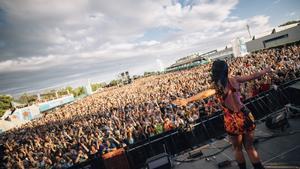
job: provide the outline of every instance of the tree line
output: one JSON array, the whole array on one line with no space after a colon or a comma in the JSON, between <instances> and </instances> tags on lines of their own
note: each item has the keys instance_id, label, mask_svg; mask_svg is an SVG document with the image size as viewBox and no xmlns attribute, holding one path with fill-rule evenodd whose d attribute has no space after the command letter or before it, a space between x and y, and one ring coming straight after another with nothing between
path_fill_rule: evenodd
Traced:
<instances>
[{"instance_id":1,"label":"tree line","mask_svg":"<svg viewBox=\"0 0 300 169\"><path fill-rule=\"evenodd\" d=\"M30 105L37 102L39 98L38 94L33 94L23 93L22 95L17 98L7 95L1 95L0 93L0 117L2 117L6 110L11 109L13 106L12 102L21 103L19 104L26 105ZM73 94L75 98L80 96L85 95L85 90L83 86L81 86L74 88L70 86L65 87L65 88L57 90L51 90L40 94L40 98L42 100L52 100L66 95ZM93 92L97 91L100 88L106 87L108 85L105 83L92 83L91 86ZM117 85L117 81L113 80L110 84L113 85Z\"/></svg>"}]
</instances>

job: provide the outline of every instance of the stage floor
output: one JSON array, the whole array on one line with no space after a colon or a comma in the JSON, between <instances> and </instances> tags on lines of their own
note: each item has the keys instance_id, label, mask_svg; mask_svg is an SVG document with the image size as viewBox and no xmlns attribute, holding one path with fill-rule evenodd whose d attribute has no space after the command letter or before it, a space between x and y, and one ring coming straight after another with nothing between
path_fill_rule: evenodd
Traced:
<instances>
[{"instance_id":1,"label":"stage floor","mask_svg":"<svg viewBox=\"0 0 300 169\"><path fill-rule=\"evenodd\" d=\"M258 124L255 133L255 138L259 138L255 145L258 151L262 161L266 168L278 168L274 166L290 165L290 167L284 167L291 169L295 166L300 169L300 128L300 117L293 119L289 119L290 127L283 131L276 131L270 130L266 127L264 123ZM212 141L211 143L193 150L196 151L201 149L203 153L202 157L195 158L191 160L187 158L190 154L188 152L173 158L174 162L174 169L218 169L218 163L227 160L231 161L231 165L223 168L226 169L234 169L238 168L237 164L234 160L232 149L227 137L225 139ZM228 147L222 152L214 156L207 158L203 158L203 156L208 156L220 151L223 147ZM244 152L247 163L247 168L253 168L247 156L245 150ZM265 137L274 136L277 135L277 137L267 139Z\"/></svg>"}]
</instances>

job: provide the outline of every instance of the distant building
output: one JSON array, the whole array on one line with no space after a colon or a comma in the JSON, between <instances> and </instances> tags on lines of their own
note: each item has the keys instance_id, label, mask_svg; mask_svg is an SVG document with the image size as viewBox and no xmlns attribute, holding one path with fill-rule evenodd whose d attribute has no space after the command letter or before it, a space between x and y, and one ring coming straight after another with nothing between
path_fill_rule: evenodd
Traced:
<instances>
[{"instance_id":1,"label":"distant building","mask_svg":"<svg viewBox=\"0 0 300 169\"><path fill-rule=\"evenodd\" d=\"M225 47L225 49L219 50L213 50L206 53L200 54L198 53L191 55L178 59L175 63L170 66L166 68L166 72L174 71L191 68L217 59L229 59L235 57L240 57L245 55L249 52L252 52L264 49L269 48L280 46L291 43L300 42L300 23L296 23L292 24L275 28L268 33L264 32L255 36L253 36L252 40L246 42L244 38L236 38L233 40L231 42L232 47Z\"/></svg>"},{"instance_id":2,"label":"distant building","mask_svg":"<svg viewBox=\"0 0 300 169\"><path fill-rule=\"evenodd\" d=\"M214 50L201 54L197 53L189 56L187 56L176 61L175 64L173 64L170 66L166 68L166 72L181 70L191 68L199 65L208 63L209 61L217 59L221 59L232 58L233 56L233 51L231 47L229 48L226 47L225 49L221 50Z\"/></svg>"},{"instance_id":3,"label":"distant building","mask_svg":"<svg viewBox=\"0 0 300 169\"><path fill-rule=\"evenodd\" d=\"M300 24L298 23L294 24L293 24L276 28L275 28L267 34L265 34L262 36L256 37L258 36L254 36L253 39L247 42L246 41L246 45L248 52L252 52L264 49L269 48L280 46L287 44L296 42L300 41Z\"/></svg>"},{"instance_id":4,"label":"distant building","mask_svg":"<svg viewBox=\"0 0 300 169\"><path fill-rule=\"evenodd\" d=\"M227 46L225 49L219 50L214 50L214 52L212 52L204 56L204 58L211 61L212 60L221 59L225 59L234 57L233 51L232 47L227 48Z\"/></svg>"},{"instance_id":5,"label":"distant building","mask_svg":"<svg viewBox=\"0 0 300 169\"><path fill-rule=\"evenodd\" d=\"M167 67L165 71L168 72L180 70L191 68L197 66L201 64L203 64L207 63L207 60L203 57L197 53L196 54L190 55L183 58L181 58L175 62L175 63L168 67Z\"/></svg>"}]
</instances>

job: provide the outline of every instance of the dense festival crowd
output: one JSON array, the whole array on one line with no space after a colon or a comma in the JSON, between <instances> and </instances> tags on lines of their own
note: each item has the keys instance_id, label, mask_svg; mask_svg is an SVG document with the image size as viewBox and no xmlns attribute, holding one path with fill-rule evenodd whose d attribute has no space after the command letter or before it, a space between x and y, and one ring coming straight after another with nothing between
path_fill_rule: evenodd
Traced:
<instances>
[{"instance_id":1,"label":"dense festival crowd","mask_svg":"<svg viewBox=\"0 0 300 169\"><path fill-rule=\"evenodd\" d=\"M221 109L215 97L211 97L201 101L191 103L185 108L174 105L172 101L179 97L188 97L210 88L211 83L210 76L211 63L186 70L185 70L142 78L135 81L131 84L120 87L111 87L75 102L56 109L52 112L47 113L41 118L30 122L18 128L6 132L1 135L0 143L5 147L4 168L66 168L94 157L145 139L152 136L177 128L183 128L194 123L197 119L211 115ZM234 76L241 75L248 75L266 67L271 67L275 72L270 76L265 76L254 81L243 84L241 87L244 99L251 97L262 91L268 90L271 84L279 84L296 78L300 76L300 45L291 45L284 47L264 50L238 58L233 58L227 61L230 66L230 74Z\"/></svg>"}]
</instances>

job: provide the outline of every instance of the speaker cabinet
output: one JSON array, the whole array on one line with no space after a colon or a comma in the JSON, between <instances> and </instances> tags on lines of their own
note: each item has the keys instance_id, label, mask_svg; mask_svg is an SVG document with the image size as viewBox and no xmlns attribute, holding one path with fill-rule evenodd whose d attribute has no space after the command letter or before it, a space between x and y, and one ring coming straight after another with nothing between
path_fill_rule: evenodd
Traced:
<instances>
[{"instance_id":1,"label":"speaker cabinet","mask_svg":"<svg viewBox=\"0 0 300 169\"><path fill-rule=\"evenodd\" d=\"M122 147L121 149L116 150L112 152L107 153L102 156L104 165L106 169L130 169L126 154L125 155L125 151Z\"/></svg>"},{"instance_id":2,"label":"speaker cabinet","mask_svg":"<svg viewBox=\"0 0 300 169\"><path fill-rule=\"evenodd\" d=\"M164 153L162 153L147 159L146 162L147 168L150 169L171 169L172 166L170 158L168 154Z\"/></svg>"}]
</instances>

